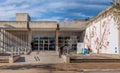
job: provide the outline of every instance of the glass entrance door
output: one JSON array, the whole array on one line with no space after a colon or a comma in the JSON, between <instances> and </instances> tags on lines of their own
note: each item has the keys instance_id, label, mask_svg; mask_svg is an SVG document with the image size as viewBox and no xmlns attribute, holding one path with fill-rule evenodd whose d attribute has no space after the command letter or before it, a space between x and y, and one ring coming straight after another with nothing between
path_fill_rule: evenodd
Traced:
<instances>
[{"instance_id":1,"label":"glass entrance door","mask_svg":"<svg viewBox=\"0 0 120 73\"><path fill-rule=\"evenodd\" d=\"M53 37L33 37L33 48L32 46L33 50L44 51L51 51L55 50L55 38Z\"/></svg>"},{"instance_id":2,"label":"glass entrance door","mask_svg":"<svg viewBox=\"0 0 120 73\"><path fill-rule=\"evenodd\" d=\"M39 40L38 43L38 51L44 51L44 40L37 39Z\"/></svg>"}]
</instances>

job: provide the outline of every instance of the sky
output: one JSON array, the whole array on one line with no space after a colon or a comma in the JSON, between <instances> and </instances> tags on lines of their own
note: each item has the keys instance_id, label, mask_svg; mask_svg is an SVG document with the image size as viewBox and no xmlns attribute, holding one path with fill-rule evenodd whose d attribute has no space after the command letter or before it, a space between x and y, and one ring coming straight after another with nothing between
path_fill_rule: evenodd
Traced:
<instances>
[{"instance_id":1,"label":"sky","mask_svg":"<svg viewBox=\"0 0 120 73\"><path fill-rule=\"evenodd\" d=\"M112 0L0 0L0 21L6 21L10 20L11 21L15 21L15 17L16 13L29 13L30 17L31 17L31 21L59 21L57 22L66 21L64 22L68 21L77 20L82 20L87 18L91 18L98 14L100 12L111 4Z\"/></svg>"}]
</instances>

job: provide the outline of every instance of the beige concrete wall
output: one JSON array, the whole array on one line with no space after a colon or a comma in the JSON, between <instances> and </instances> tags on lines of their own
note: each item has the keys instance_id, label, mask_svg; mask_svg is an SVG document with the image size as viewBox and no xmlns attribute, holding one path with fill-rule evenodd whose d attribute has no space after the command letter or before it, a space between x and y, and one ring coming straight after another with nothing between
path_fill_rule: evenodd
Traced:
<instances>
[{"instance_id":1,"label":"beige concrete wall","mask_svg":"<svg viewBox=\"0 0 120 73\"><path fill-rule=\"evenodd\" d=\"M63 62L66 63L70 63L70 57L66 55L62 55Z\"/></svg>"},{"instance_id":2,"label":"beige concrete wall","mask_svg":"<svg viewBox=\"0 0 120 73\"><path fill-rule=\"evenodd\" d=\"M23 22L19 21L15 22L17 21L0 21L0 28L13 29L19 29L17 28L23 29L27 29L27 22Z\"/></svg>"},{"instance_id":3,"label":"beige concrete wall","mask_svg":"<svg viewBox=\"0 0 120 73\"><path fill-rule=\"evenodd\" d=\"M81 31L85 29L86 27L86 21L84 20L74 20L76 21L68 22L60 22L59 25L60 31L64 30L62 31L66 30L68 30L75 31L73 30L80 31Z\"/></svg>"},{"instance_id":4,"label":"beige concrete wall","mask_svg":"<svg viewBox=\"0 0 120 73\"><path fill-rule=\"evenodd\" d=\"M16 13L16 21L29 21L30 19L29 15L26 13Z\"/></svg>"},{"instance_id":5,"label":"beige concrete wall","mask_svg":"<svg viewBox=\"0 0 120 73\"><path fill-rule=\"evenodd\" d=\"M44 36L42 37L47 36L54 36L55 38L55 31L32 31L32 36Z\"/></svg>"},{"instance_id":6,"label":"beige concrete wall","mask_svg":"<svg viewBox=\"0 0 120 73\"><path fill-rule=\"evenodd\" d=\"M20 58L20 55L16 55L11 57L10 55L9 59L9 63L13 63L18 59Z\"/></svg>"},{"instance_id":7,"label":"beige concrete wall","mask_svg":"<svg viewBox=\"0 0 120 73\"><path fill-rule=\"evenodd\" d=\"M56 30L57 26L57 23L55 22L47 22L39 21L37 22L29 22L29 27L32 29L40 29L38 30L43 29L47 29L45 30L49 29L54 30L52 29Z\"/></svg>"},{"instance_id":8,"label":"beige concrete wall","mask_svg":"<svg viewBox=\"0 0 120 73\"><path fill-rule=\"evenodd\" d=\"M60 31L59 34L59 36L81 36L81 32L79 31Z\"/></svg>"}]
</instances>

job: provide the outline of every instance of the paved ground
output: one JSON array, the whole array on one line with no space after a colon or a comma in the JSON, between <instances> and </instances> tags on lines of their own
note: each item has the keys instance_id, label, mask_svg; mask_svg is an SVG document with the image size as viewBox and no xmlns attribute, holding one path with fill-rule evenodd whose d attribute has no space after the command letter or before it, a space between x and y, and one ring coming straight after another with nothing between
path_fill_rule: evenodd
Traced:
<instances>
[{"instance_id":1,"label":"paved ground","mask_svg":"<svg viewBox=\"0 0 120 73\"><path fill-rule=\"evenodd\" d=\"M56 63L58 59L58 55L56 54L52 54L51 56L51 53L46 55L46 53L44 57L41 57L41 55L44 55L44 53L40 54L42 53L39 54L40 56L37 56L39 55L33 52L31 55L26 56L26 58L22 57L20 61L21 62L17 62L13 64L9 64L5 63L0 64L0 73L120 73L120 64L119 62L115 63L117 62L112 62L106 63L108 62L101 63L103 62L96 63L98 62L94 63L90 63L92 62L86 63L59 63L55 64L54 61L56 61ZM83 54L84 58L88 58L86 59L91 58L89 59L93 58L101 58L101 57L102 56L98 57L98 54L97 57L95 57L91 55L84 56ZM43 62L48 63L47 61L49 61L49 59L51 63L47 64L43 64ZM31 61L29 62L24 62L26 61ZM102 57L102 58L106 58L107 57ZM48 58L49 56L51 58ZM46 56L47 58L45 58ZM81 56L80 58L82 58ZM57 60L55 60L56 58Z\"/></svg>"},{"instance_id":2,"label":"paved ground","mask_svg":"<svg viewBox=\"0 0 120 73\"><path fill-rule=\"evenodd\" d=\"M33 63L34 64L27 63L29 64L21 63L14 63L16 64L11 65L13 64L9 64L0 66L0 73L11 73L9 72L14 73L28 73L26 72L31 73L120 73L120 63L75 63L77 64L73 63L72 64L68 63L70 64L66 63L53 64L49 64Z\"/></svg>"}]
</instances>

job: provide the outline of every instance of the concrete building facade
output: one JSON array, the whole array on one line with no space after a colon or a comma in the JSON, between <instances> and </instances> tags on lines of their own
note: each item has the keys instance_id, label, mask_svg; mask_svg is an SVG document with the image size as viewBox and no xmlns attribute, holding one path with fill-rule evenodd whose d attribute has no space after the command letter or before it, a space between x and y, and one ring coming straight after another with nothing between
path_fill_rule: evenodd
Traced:
<instances>
[{"instance_id":1,"label":"concrete building facade","mask_svg":"<svg viewBox=\"0 0 120 73\"><path fill-rule=\"evenodd\" d=\"M56 21L32 21L30 20L30 16L26 13L17 13L16 16L16 21L0 21L0 41L1 39L0 46L1 52L9 52L18 51L22 53L36 50L40 52L41 51L54 51L58 52L58 49L62 46L69 46L72 50L76 50L77 46L77 43L84 42L85 45L84 45L86 49L90 48L93 54L94 53L100 53L115 54L119 54L120 50L119 45L120 47L120 33L118 29L119 26L115 25L117 24L113 14L114 12L114 8L111 6L107 8L94 17L89 20L75 20L71 22L61 22L57 23Z\"/></svg>"},{"instance_id":2,"label":"concrete building facade","mask_svg":"<svg viewBox=\"0 0 120 73\"><path fill-rule=\"evenodd\" d=\"M17 13L16 16L16 21L0 21L0 39L1 40L0 45L1 52L9 52L18 51L22 53L26 53L32 50L43 51L54 51L58 52L58 48L62 47L60 46L69 45L71 42L71 48L75 50L76 50L76 44L79 42L83 42L82 38L83 38L82 36L84 32L84 30L86 26L86 21L84 20L77 20L70 22L62 22L58 23L55 21L30 21L30 16L26 13Z\"/></svg>"}]
</instances>

